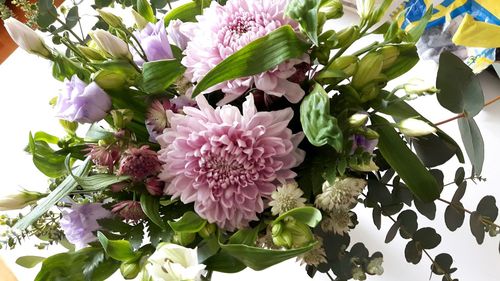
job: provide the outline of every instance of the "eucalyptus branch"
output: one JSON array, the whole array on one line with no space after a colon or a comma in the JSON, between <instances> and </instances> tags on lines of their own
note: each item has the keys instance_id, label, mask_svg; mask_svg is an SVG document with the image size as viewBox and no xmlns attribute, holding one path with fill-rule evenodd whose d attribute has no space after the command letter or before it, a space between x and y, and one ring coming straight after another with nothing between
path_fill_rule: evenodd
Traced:
<instances>
[{"instance_id":1,"label":"eucalyptus branch","mask_svg":"<svg viewBox=\"0 0 500 281\"><path fill-rule=\"evenodd\" d=\"M451 202L447 200L440 198L436 199L451 206L457 210L465 212L471 215L473 212L454 202ZM481 221L484 225L489 226L495 226L496 228L500 228L500 225L497 224L487 219L483 218L483 216L481 216Z\"/></svg>"},{"instance_id":2,"label":"eucalyptus branch","mask_svg":"<svg viewBox=\"0 0 500 281\"><path fill-rule=\"evenodd\" d=\"M329 272L327 270L326 274L329 278L331 281L335 281L335 279L331 276Z\"/></svg>"},{"instance_id":3,"label":"eucalyptus branch","mask_svg":"<svg viewBox=\"0 0 500 281\"><path fill-rule=\"evenodd\" d=\"M461 114L455 116L451 118L447 119L443 121L438 122L433 125L437 126L442 125L449 122L462 118L463 118L467 115L465 113L461 113ZM484 104L484 107L486 107L500 100L500 96L498 96L488 101Z\"/></svg>"}]
</instances>

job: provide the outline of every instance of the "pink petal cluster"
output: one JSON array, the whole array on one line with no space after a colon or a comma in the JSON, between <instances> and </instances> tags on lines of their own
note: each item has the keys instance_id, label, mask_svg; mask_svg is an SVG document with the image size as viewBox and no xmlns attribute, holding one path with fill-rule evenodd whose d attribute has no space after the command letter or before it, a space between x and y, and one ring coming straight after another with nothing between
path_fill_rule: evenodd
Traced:
<instances>
[{"instance_id":1,"label":"pink petal cluster","mask_svg":"<svg viewBox=\"0 0 500 281\"><path fill-rule=\"evenodd\" d=\"M293 110L289 108L283 110L270 112L257 112L252 95L249 95L243 105L243 114L236 106L226 105L214 108L210 106L204 96L200 94L197 98L199 109L191 107L184 107L185 115L170 113L171 128L167 128L157 139L162 148L159 152L159 159L165 163L158 177L166 183L164 192L176 198L180 197L181 202L188 203L194 202L195 211L211 223L216 223L222 228L230 230L247 226L250 221L258 219L256 215L264 210L264 198L269 198L278 185L294 178L296 174L291 169L299 165L304 160L305 152L297 148L303 137L303 133L293 134L287 126L293 116Z\"/></svg>"},{"instance_id":2,"label":"pink petal cluster","mask_svg":"<svg viewBox=\"0 0 500 281\"><path fill-rule=\"evenodd\" d=\"M190 40L184 52L185 56L181 62L187 69L184 75L193 82L198 82L213 68L229 56L255 40L266 35L284 25L290 25L294 28L298 28L297 23L284 15L288 0L230 0L223 6L212 0L210 7L204 10L203 15L197 17L197 23L184 23L181 30ZM221 105L232 101L240 96L252 86L269 94L280 97L285 96L291 103L297 103L304 97L304 92L298 84L288 80L297 72L295 65L305 62L309 64L309 58L305 53L302 58L289 60L279 65L274 69L254 76L235 79L216 85L205 91L210 92L221 89L226 95L218 104Z\"/></svg>"}]
</instances>

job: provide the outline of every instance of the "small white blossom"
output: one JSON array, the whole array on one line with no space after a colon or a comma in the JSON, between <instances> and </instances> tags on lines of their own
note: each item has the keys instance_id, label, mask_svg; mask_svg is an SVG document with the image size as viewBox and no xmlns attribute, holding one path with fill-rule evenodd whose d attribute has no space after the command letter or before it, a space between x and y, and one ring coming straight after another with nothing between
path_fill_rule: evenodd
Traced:
<instances>
[{"instance_id":1,"label":"small white blossom","mask_svg":"<svg viewBox=\"0 0 500 281\"><path fill-rule=\"evenodd\" d=\"M317 236L315 236L315 238L318 242L311 250L297 257L297 261L300 261L301 266L302 265L306 264L308 265L317 266L324 263L327 263L326 254L325 250L323 246L323 241L321 237Z\"/></svg>"},{"instance_id":2,"label":"small white blossom","mask_svg":"<svg viewBox=\"0 0 500 281\"><path fill-rule=\"evenodd\" d=\"M280 215L288 211L299 207L303 207L307 199L300 197L303 195L303 191L299 188L297 182L290 182L292 183L287 183L277 188L278 189L271 194L272 201L268 204L272 207L271 211L273 215Z\"/></svg>"},{"instance_id":3,"label":"small white blossom","mask_svg":"<svg viewBox=\"0 0 500 281\"><path fill-rule=\"evenodd\" d=\"M324 183L322 188L323 192L316 197L315 204L318 208L328 212L338 209L348 208L352 203L356 202L356 199L359 195L366 185L366 180L358 178L344 178L342 179L336 179L335 183L331 185L327 182Z\"/></svg>"},{"instance_id":4,"label":"small white blossom","mask_svg":"<svg viewBox=\"0 0 500 281\"><path fill-rule=\"evenodd\" d=\"M321 227L323 231L329 233L333 233L341 235L348 232L350 228L354 226L351 219L352 214L349 210L345 209L337 209L334 210L324 217L321 223Z\"/></svg>"},{"instance_id":5,"label":"small white blossom","mask_svg":"<svg viewBox=\"0 0 500 281\"><path fill-rule=\"evenodd\" d=\"M198 264L197 251L193 249L186 248L179 245L168 243L164 243L159 245L155 252L149 258L145 267L144 275L148 278L145 280L158 281L192 281L199 280L201 274L205 267L204 265Z\"/></svg>"},{"instance_id":6,"label":"small white blossom","mask_svg":"<svg viewBox=\"0 0 500 281\"><path fill-rule=\"evenodd\" d=\"M367 278L365 273L361 267L356 267L352 269L352 275L354 280L366 280L366 278Z\"/></svg>"}]
</instances>

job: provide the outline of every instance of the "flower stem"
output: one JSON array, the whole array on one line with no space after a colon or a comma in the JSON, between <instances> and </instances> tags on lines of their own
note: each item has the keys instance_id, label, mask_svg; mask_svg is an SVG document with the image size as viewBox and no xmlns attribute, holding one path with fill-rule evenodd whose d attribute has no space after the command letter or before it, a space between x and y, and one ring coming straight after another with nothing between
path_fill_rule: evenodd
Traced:
<instances>
[{"instance_id":1,"label":"flower stem","mask_svg":"<svg viewBox=\"0 0 500 281\"><path fill-rule=\"evenodd\" d=\"M329 272L327 270L326 274L329 278L331 281L335 281L335 279L331 276Z\"/></svg>"},{"instance_id":2,"label":"flower stem","mask_svg":"<svg viewBox=\"0 0 500 281\"><path fill-rule=\"evenodd\" d=\"M433 124L436 126L442 125L449 122L465 117L465 113L462 113L453 117L440 122ZM486 107L500 100L500 96L496 96L498 97L492 99L492 100L487 101L484 105L484 107Z\"/></svg>"},{"instance_id":3,"label":"flower stem","mask_svg":"<svg viewBox=\"0 0 500 281\"><path fill-rule=\"evenodd\" d=\"M453 202L451 202L441 198L436 199L447 204L451 206L457 210L463 211L471 215L473 212L465 208L464 207ZM493 226L500 228L500 225L498 225L495 223L489 220L484 218L481 215L481 221L484 225Z\"/></svg>"}]
</instances>

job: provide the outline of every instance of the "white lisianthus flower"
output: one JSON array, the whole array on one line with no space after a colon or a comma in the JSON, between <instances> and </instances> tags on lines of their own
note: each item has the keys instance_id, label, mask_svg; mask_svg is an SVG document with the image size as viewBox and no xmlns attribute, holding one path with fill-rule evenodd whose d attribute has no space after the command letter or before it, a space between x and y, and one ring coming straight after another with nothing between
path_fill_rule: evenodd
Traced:
<instances>
[{"instance_id":1,"label":"white lisianthus flower","mask_svg":"<svg viewBox=\"0 0 500 281\"><path fill-rule=\"evenodd\" d=\"M290 182L292 183L287 183L277 188L278 189L271 194L272 201L268 205L272 207L271 211L273 215L280 215L292 209L305 206L306 199L301 197L303 195L303 191L299 188L297 182Z\"/></svg>"},{"instance_id":2,"label":"white lisianthus flower","mask_svg":"<svg viewBox=\"0 0 500 281\"><path fill-rule=\"evenodd\" d=\"M89 34L94 41L101 50L106 52L111 56L117 58L121 58L132 59L132 55L130 51L126 42L119 38L113 35L107 31L99 29L92 32L89 32Z\"/></svg>"},{"instance_id":3,"label":"white lisianthus flower","mask_svg":"<svg viewBox=\"0 0 500 281\"><path fill-rule=\"evenodd\" d=\"M14 194L10 194L4 197L0 198L0 211L5 211L12 210L21 209L36 201L41 198L45 197L45 194L24 190L22 190L18 193Z\"/></svg>"},{"instance_id":4,"label":"white lisianthus flower","mask_svg":"<svg viewBox=\"0 0 500 281\"><path fill-rule=\"evenodd\" d=\"M411 137L415 137L424 136L433 133L434 133L438 130L436 128L430 125L426 122L418 119L413 118L409 118L401 121L396 124L396 126L400 131L402 133L407 136Z\"/></svg>"},{"instance_id":5,"label":"white lisianthus flower","mask_svg":"<svg viewBox=\"0 0 500 281\"><path fill-rule=\"evenodd\" d=\"M183 247L176 244L166 243L162 243L157 248L153 255L149 258L145 267L145 276L144 280L155 281L195 281L200 280L200 277L205 267L204 265L198 263L197 254L196 250Z\"/></svg>"},{"instance_id":6,"label":"white lisianthus flower","mask_svg":"<svg viewBox=\"0 0 500 281\"><path fill-rule=\"evenodd\" d=\"M49 50L46 46L42 38L33 30L29 27L23 23L13 18L9 18L4 21L4 25L7 31L15 43L20 47L26 51L30 53L38 55L45 58L49 58L51 54Z\"/></svg>"}]
</instances>

